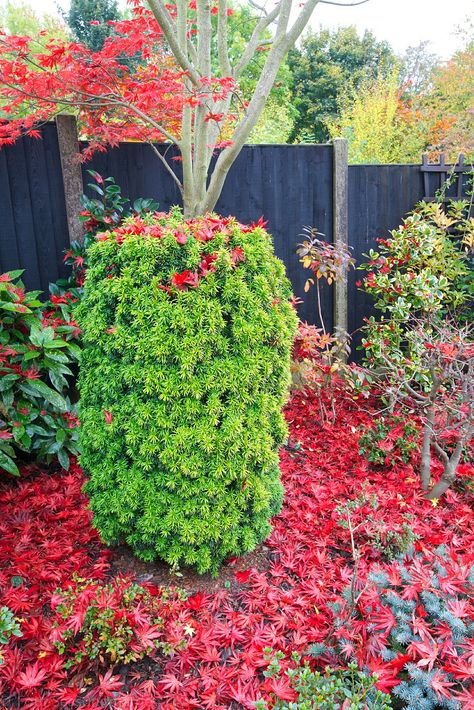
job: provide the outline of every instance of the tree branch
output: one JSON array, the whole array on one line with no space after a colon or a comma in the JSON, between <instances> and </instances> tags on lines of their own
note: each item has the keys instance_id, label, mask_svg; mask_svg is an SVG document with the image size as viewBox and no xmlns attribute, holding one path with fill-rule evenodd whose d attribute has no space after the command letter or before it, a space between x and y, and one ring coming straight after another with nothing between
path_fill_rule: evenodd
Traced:
<instances>
[{"instance_id":1,"label":"tree branch","mask_svg":"<svg viewBox=\"0 0 474 710\"><path fill-rule=\"evenodd\" d=\"M449 456L439 444L435 439L432 443L432 445L435 450L438 454L444 463L444 464L448 464L449 462Z\"/></svg>"},{"instance_id":2,"label":"tree branch","mask_svg":"<svg viewBox=\"0 0 474 710\"><path fill-rule=\"evenodd\" d=\"M206 189L209 123L206 119L208 108L204 101L195 107L194 118L194 153L193 157L194 195L196 203L200 203L204 196ZM197 49L198 63L198 70L202 77L210 77L212 72L211 65L211 52L212 28L210 0L197 0L196 4L198 33Z\"/></svg>"},{"instance_id":3,"label":"tree branch","mask_svg":"<svg viewBox=\"0 0 474 710\"><path fill-rule=\"evenodd\" d=\"M187 73L193 84L199 85L199 76L180 45L176 29L175 24L162 0L148 0L148 4L164 35L176 60L183 70Z\"/></svg>"},{"instance_id":4,"label":"tree branch","mask_svg":"<svg viewBox=\"0 0 474 710\"><path fill-rule=\"evenodd\" d=\"M281 0L272 13L265 18L266 22L271 15L273 20L281 9L282 15L279 19L274 41L249 104L245 115L235 130L232 138L233 144L222 151L217 159L205 197L204 202L199 204L199 211L211 211L215 206L230 167L240 152L245 142L258 121L276 77L281 64L288 50L292 46L307 24L318 0L308 0L299 17L293 25L289 32L286 32L291 6L291 0Z\"/></svg>"},{"instance_id":5,"label":"tree branch","mask_svg":"<svg viewBox=\"0 0 474 710\"><path fill-rule=\"evenodd\" d=\"M228 49L228 31L227 8L227 0L218 0L218 25L217 29L218 51L218 56L221 74L221 76L230 76L232 71L229 58Z\"/></svg>"},{"instance_id":6,"label":"tree branch","mask_svg":"<svg viewBox=\"0 0 474 710\"><path fill-rule=\"evenodd\" d=\"M294 44L305 28L316 6L320 0L307 0L305 5L300 14L287 34L287 51Z\"/></svg>"},{"instance_id":7,"label":"tree branch","mask_svg":"<svg viewBox=\"0 0 474 710\"><path fill-rule=\"evenodd\" d=\"M246 68L252 59L257 47L260 43L260 35L271 23L275 21L279 14L281 6L281 1L274 8L271 13L267 14L260 19L255 27L251 37L244 52L235 67L232 73L232 76L237 79L245 68Z\"/></svg>"},{"instance_id":8,"label":"tree branch","mask_svg":"<svg viewBox=\"0 0 474 710\"><path fill-rule=\"evenodd\" d=\"M160 160L164 166L167 171L170 175L177 186L180 192L181 196L183 196L183 186L181 182L167 161L165 156L161 154L157 147L151 142L149 144L156 155Z\"/></svg>"}]
</instances>

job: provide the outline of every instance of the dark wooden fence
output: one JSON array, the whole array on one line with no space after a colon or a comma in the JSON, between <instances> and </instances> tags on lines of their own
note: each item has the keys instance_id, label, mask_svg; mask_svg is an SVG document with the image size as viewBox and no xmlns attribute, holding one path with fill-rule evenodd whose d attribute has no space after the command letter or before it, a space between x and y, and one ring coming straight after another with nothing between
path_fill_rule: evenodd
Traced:
<instances>
[{"instance_id":1,"label":"dark wooden fence","mask_svg":"<svg viewBox=\"0 0 474 710\"><path fill-rule=\"evenodd\" d=\"M304 299L300 309L300 316L309 322L316 322L315 292L304 293L304 283L308 275L301 266L295 253L304 225L316 226L331 242L333 238L334 216L337 212L334 202L335 170L333 145L251 145L245 147L231 170L216 210L224 215L233 214L243 223L265 216L274 239L276 253L284 261L296 295ZM62 256L69 243L68 227L57 131L54 123L43 127L43 140L23 139L14 145L0 150L0 271L25 268L24 280L28 288L47 289L50 282L65 274ZM375 238L387 235L428 191L429 196L434 195L446 173L427 171L416 165L355 165L346 167L348 228L348 242L358 263L364 260L363 254L376 245ZM88 182L87 168L91 168L106 176L113 175L128 198L154 197L163 209L179 202L179 193L149 146L136 143L126 143L103 154L98 154L83 169L83 184ZM356 287L355 282L360 275L353 271L348 282L348 328L351 333L361 326L363 317L371 312L370 301ZM330 288L324 287L323 312L328 328L333 325L333 295Z\"/></svg>"}]
</instances>

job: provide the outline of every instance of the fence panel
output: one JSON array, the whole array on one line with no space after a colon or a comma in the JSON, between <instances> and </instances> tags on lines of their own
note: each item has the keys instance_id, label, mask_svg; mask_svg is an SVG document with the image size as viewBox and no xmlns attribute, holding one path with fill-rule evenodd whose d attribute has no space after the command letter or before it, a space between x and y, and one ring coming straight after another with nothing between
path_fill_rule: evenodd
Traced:
<instances>
[{"instance_id":1,"label":"fence panel","mask_svg":"<svg viewBox=\"0 0 474 710\"><path fill-rule=\"evenodd\" d=\"M364 254L377 247L376 238L388 236L389 230L396 228L401 222L403 217L423 198L423 179L418 165L350 165L349 170L349 241L357 265L366 261ZM357 331L363 323L363 318L370 315L374 312L371 298L356 287L356 280L363 278L361 272L352 270L349 276L348 292L349 310L348 329L350 333L354 333L354 348L360 344L360 335Z\"/></svg>"},{"instance_id":2,"label":"fence panel","mask_svg":"<svg viewBox=\"0 0 474 710\"><path fill-rule=\"evenodd\" d=\"M298 310L301 318L311 323L317 322L316 294L314 287L305 295L304 284L309 274L302 268L295 251L305 225L314 226L331 241L333 237L333 212L334 150L332 145L246 145L231 169L216 210L224 215L233 214L242 222L256 221L263 215L273 236L276 253L284 262L296 296L304 300ZM47 290L48 284L66 274L62 259L69 242L64 192L56 124L48 124L42 128L43 140L24 139L0 151L0 271L25 268L24 280L28 288ZM423 197L434 196L451 167L443 164L443 171L425 164L420 165L351 165L348 169L348 204L349 244L358 263L364 260L363 254L376 247L376 238L386 236ZM121 187L123 195L133 200L140 197L154 197L163 211L180 202L179 191L149 145L137 143L122 143L119 147L96 155L82 170L84 187L91 181L86 169L93 169L105 176L113 176ZM372 310L370 299L356 288L355 283L362 273L350 272L348 288L348 330L357 331ZM328 330L333 326L333 289L323 284L323 316ZM173 148L158 146L159 150L168 152L170 157L176 156ZM460 188L453 183L448 194L458 196ZM466 179L461 176L462 188L466 190ZM180 162L173 162L175 169L180 170ZM357 334L356 345L361 341Z\"/></svg>"},{"instance_id":3,"label":"fence panel","mask_svg":"<svg viewBox=\"0 0 474 710\"><path fill-rule=\"evenodd\" d=\"M69 244L57 134L54 124L48 124L43 129L43 140L25 138L13 145L0 150L0 269L4 271L21 268L26 270L23 277L27 288L47 290L49 282L54 281L67 273L62 261L62 254Z\"/></svg>"}]
</instances>

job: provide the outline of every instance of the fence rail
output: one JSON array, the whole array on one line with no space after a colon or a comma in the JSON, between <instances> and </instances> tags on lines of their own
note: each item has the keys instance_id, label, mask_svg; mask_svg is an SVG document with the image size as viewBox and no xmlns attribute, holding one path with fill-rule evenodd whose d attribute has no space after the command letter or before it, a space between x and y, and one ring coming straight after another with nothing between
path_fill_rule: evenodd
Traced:
<instances>
[{"instance_id":1,"label":"fence rail","mask_svg":"<svg viewBox=\"0 0 474 710\"><path fill-rule=\"evenodd\" d=\"M357 262L364 261L363 255L376 246L376 239L397 226L405 215L423 198L432 198L443 182L453 174L447 195L459 198L466 192L466 174L470 169L463 161L454 169L442 160L436 165L429 164L425 158L421 165L347 165L347 151L342 140L323 145L246 145L231 169L216 210L223 215L233 214L242 222L254 221L264 214L274 239L276 253L284 262L296 296L304 299L300 309L301 318L311 323L318 322L314 292L304 293L304 285L307 275L298 260L295 250L304 226L315 226L328 240L347 241ZM47 290L48 284L66 274L62 259L69 242L69 235L77 236L77 224L73 223L79 185L86 187L88 180L87 169L93 169L105 176L114 176L124 195L133 200L139 197L154 197L164 210L181 201L175 185L148 145L137 143L125 143L104 153L96 154L90 163L81 167L72 157L66 141L78 141L69 125L58 126L48 123L42 130L42 140L24 139L0 150L0 271L25 268L24 280L28 288ZM369 298L356 288L357 275L352 271L347 282L336 294L331 286L323 289L323 316L328 327L333 327L333 313L342 326L346 320L349 332L356 332L372 309Z\"/></svg>"}]
</instances>

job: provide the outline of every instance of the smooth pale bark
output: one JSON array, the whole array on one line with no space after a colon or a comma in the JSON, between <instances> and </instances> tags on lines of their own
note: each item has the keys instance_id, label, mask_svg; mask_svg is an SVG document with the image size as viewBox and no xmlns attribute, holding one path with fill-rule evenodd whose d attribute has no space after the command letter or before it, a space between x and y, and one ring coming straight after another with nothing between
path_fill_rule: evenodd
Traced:
<instances>
[{"instance_id":1,"label":"smooth pale bark","mask_svg":"<svg viewBox=\"0 0 474 710\"><path fill-rule=\"evenodd\" d=\"M243 53L233 67L229 61L227 22L227 0L218 0L217 45L220 77L232 77L236 81L252 60L260 44L269 44L270 48L262 71L244 115L235 128L231 138L232 144L221 150L211 174L210 167L215 145L219 142L220 124L206 119L209 113L220 113L227 117L231 107L232 94L215 102L206 102L191 109L190 104L186 104L183 110L181 136L172 140L178 145L182 156L183 178L182 183L175 177L181 192L186 216L193 217L213 210L218 200L228 173L260 117L284 58L305 28L317 4L325 0L307 0L290 27L290 13L297 0L281 0L268 12L252 2L253 7L260 9L261 16ZM211 48L213 35L210 0L196 0L197 45L193 44L187 33L187 0L178 0L176 17L171 16L163 0L149 0L149 5L179 66L186 72L185 87L185 96L190 98L194 91L199 91L201 78L211 77ZM276 25L271 41L262 37L263 32L272 25ZM168 164L168 172L173 172Z\"/></svg>"}]
</instances>

